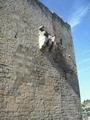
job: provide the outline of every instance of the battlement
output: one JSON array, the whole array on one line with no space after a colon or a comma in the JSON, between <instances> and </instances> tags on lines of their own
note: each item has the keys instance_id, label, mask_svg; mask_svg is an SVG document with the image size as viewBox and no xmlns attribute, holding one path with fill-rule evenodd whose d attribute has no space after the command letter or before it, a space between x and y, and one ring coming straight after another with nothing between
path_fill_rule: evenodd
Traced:
<instances>
[{"instance_id":1,"label":"battlement","mask_svg":"<svg viewBox=\"0 0 90 120\"><path fill-rule=\"evenodd\" d=\"M62 18L61 18L54 12L53 14L52 12L53 18L53 19L57 19L60 23L61 21L61 24L65 26L68 30L71 30L71 26L66 22L64 22Z\"/></svg>"}]
</instances>

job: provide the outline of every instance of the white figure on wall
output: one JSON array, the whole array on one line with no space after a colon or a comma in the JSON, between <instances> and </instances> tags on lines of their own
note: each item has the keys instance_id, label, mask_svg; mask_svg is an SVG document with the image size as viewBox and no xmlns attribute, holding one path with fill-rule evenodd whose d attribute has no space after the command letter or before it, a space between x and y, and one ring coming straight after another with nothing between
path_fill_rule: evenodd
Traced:
<instances>
[{"instance_id":1,"label":"white figure on wall","mask_svg":"<svg viewBox=\"0 0 90 120\"><path fill-rule=\"evenodd\" d=\"M43 46L44 48L48 40L48 35L44 29L44 26L40 26L39 29L39 47L41 50Z\"/></svg>"},{"instance_id":2,"label":"white figure on wall","mask_svg":"<svg viewBox=\"0 0 90 120\"><path fill-rule=\"evenodd\" d=\"M46 47L51 48L51 47L53 44L55 40L55 36L51 36L48 32L47 34L47 31L44 30L44 26L40 26L39 29L39 49L45 48Z\"/></svg>"}]
</instances>

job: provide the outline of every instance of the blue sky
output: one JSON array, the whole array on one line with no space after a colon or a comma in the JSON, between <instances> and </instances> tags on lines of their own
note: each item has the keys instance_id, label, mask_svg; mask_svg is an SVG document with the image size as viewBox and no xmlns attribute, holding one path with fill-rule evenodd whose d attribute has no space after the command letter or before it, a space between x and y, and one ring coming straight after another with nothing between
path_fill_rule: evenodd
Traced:
<instances>
[{"instance_id":1,"label":"blue sky","mask_svg":"<svg viewBox=\"0 0 90 120\"><path fill-rule=\"evenodd\" d=\"M90 0L41 0L51 11L56 13L67 22L71 25L72 29L72 34L74 43L76 59L78 71L79 83L81 95L81 101L88 99L90 99Z\"/></svg>"}]
</instances>

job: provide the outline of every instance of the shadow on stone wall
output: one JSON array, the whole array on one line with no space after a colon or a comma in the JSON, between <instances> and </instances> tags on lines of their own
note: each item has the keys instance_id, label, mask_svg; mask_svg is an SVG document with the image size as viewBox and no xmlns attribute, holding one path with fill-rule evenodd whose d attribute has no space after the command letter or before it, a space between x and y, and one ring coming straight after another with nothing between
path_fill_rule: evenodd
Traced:
<instances>
[{"instance_id":1,"label":"shadow on stone wall","mask_svg":"<svg viewBox=\"0 0 90 120\"><path fill-rule=\"evenodd\" d=\"M75 70L73 69L75 68L72 68L71 64L67 62L67 60L64 56L63 52L63 48L58 47L57 45L53 45L52 49L48 49L48 48L47 46L44 50L40 51L43 52L44 56L45 55L52 65L54 67L58 70L59 73L61 73L61 68L63 71L63 73L65 77L66 82L68 82L68 83L79 97L80 97L79 89L78 80L77 74Z\"/></svg>"}]
</instances>

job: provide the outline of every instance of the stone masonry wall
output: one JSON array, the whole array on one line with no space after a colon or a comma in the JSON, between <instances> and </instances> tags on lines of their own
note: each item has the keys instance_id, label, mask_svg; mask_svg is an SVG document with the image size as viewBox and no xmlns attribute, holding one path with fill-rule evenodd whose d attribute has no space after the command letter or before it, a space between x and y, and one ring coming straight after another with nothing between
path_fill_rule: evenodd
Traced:
<instances>
[{"instance_id":1,"label":"stone masonry wall","mask_svg":"<svg viewBox=\"0 0 90 120\"><path fill-rule=\"evenodd\" d=\"M80 97L79 93L78 80L76 70L75 60L73 50L73 45L71 35L70 26L55 14L51 13L43 4L36 0L0 0L0 120L80 120ZM42 24L48 33L55 36L55 40L52 47L50 51L46 47L42 52L39 48L39 28ZM63 46L59 45L60 40L62 40L62 45Z\"/></svg>"}]
</instances>

